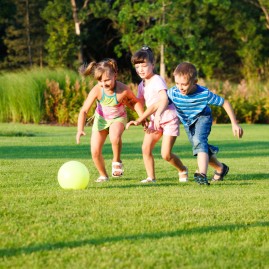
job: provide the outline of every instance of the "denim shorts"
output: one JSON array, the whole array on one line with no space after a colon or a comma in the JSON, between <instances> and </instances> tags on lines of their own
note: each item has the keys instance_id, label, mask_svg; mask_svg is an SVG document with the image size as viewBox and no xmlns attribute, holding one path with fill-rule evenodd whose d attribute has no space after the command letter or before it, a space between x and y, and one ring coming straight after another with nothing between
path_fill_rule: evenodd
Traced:
<instances>
[{"instance_id":1,"label":"denim shorts","mask_svg":"<svg viewBox=\"0 0 269 269\"><path fill-rule=\"evenodd\" d=\"M208 144L208 137L211 131L212 121L212 116L210 115L200 115L197 119L192 125L188 126L184 126L186 132L188 136L188 138L192 145L193 155L197 157L197 153L202 152L208 153L209 157L215 154L219 151L218 147L211 145Z\"/></svg>"}]
</instances>

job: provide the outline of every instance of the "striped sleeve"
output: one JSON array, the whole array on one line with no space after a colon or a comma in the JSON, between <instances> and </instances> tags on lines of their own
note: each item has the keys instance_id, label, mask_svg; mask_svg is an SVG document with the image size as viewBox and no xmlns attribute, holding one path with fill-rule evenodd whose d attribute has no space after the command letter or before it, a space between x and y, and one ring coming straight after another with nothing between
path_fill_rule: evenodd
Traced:
<instances>
[{"instance_id":1,"label":"striped sleeve","mask_svg":"<svg viewBox=\"0 0 269 269\"><path fill-rule=\"evenodd\" d=\"M209 105L222 106L224 102L224 98L218 95L217 95L210 91L208 91L208 103Z\"/></svg>"}]
</instances>

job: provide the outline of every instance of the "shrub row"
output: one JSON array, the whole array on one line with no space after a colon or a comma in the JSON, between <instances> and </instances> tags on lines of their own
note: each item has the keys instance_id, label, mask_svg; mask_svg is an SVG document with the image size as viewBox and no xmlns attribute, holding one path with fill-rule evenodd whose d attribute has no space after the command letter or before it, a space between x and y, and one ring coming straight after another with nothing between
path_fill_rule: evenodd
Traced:
<instances>
[{"instance_id":1,"label":"shrub row","mask_svg":"<svg viewBox=\"0 0 269 269\"><path fill-rule=\"evenodd\" d=\"M61 70L37 69L15 73L6 73L0 75L0 122L44 123L66 125L76 125L79 110L95 82L90 80L84 80L75 72L68 70ZM249 82L243 81L238 85L233 84L228 81L223 82L215 81L206 81L200 80L199 83L206 86L211 90L224 97L231 102L236 114L237 118L240 123L269 123L269 82ZM224 109L217 107L212 107L215 122L220 123L228 123L229 119ZM129 109L127 109L129 120L135 119L138 115ZM130 88L136 93L137 85L130 83ZM89 118L93 115L95 107L93 106L89 112Z\"/></svg>"}]
</instances>

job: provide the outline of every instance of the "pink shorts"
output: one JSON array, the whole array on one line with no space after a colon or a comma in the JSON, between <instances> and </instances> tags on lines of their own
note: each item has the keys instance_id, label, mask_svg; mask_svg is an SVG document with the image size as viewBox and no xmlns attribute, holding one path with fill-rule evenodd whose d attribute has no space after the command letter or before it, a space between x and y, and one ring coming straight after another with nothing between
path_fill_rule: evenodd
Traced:
<instances>
[{"instance_id":1,"label":"pink shorts","mask_svg":"<svg viewBox=\"0 0 269 269\"><path fill-rule=\"evenodd\" d=\"M160 128L157 130L154 129L154 121L150 121L148 129L150 130L154 130L163 133L163 135L172 136L179 136L179 121L178 117L177 117L167 122L163 123L160 124Z\"/></svg>"}]
</instances>

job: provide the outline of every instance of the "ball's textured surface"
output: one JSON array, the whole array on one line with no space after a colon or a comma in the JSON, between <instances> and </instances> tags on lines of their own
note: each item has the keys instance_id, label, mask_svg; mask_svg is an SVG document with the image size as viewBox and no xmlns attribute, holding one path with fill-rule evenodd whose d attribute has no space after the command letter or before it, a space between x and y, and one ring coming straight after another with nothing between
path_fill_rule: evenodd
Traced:
<instances>
[{"instance_id":1,"label":"ball's textured surface","mask_svg":"<svg viewBox=\"0 0 269 269\"><path fill-rule=\"evenodd\" d=\"M80 162L76 161L71 161L64 163L60 168L58 172L58 181L60 185L63 189L73 189L75 190L84 189L88 186L89 180L89 172L86 166Z\"/></svg>"}]
</instances>

